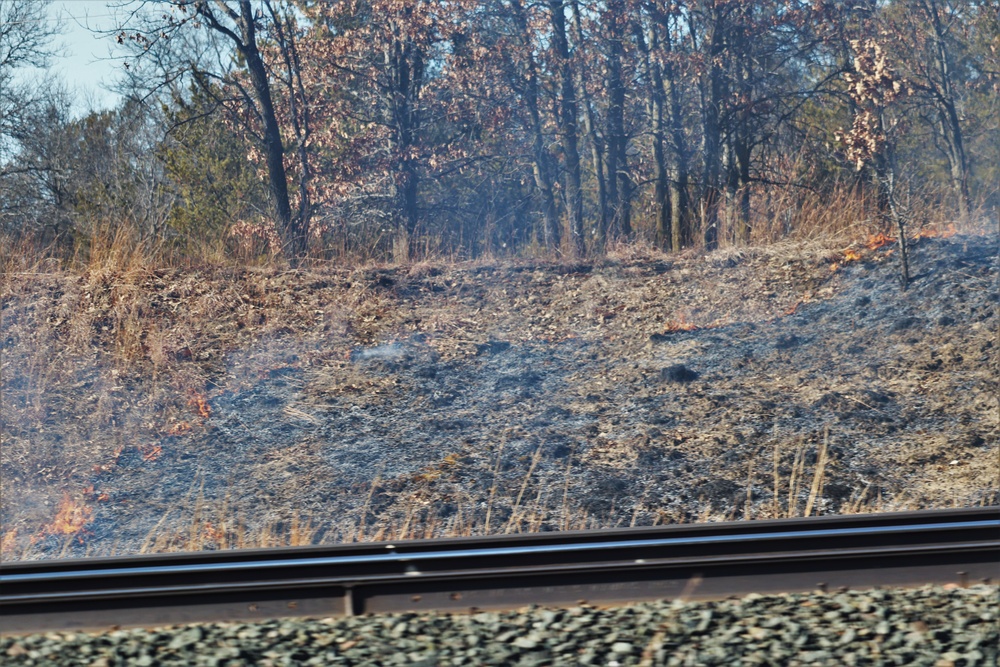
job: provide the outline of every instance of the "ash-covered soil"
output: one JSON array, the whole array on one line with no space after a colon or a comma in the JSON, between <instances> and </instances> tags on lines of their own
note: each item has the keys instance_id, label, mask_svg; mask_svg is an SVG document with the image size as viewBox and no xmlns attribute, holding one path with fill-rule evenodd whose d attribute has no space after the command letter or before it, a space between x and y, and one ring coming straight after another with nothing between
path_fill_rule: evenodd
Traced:
<instances>
[{"instance_id":1,"label":"ash-covered soil","mask_svg":"<svg viewBox=\"0 0 1000 667\"><path fill-rule=\"evenodd\" d=\"M861 261L846 261L842 251L781 246L689 256L640 256L573 264L507 262L366 269L98 271L9 277L2 305L2 525L5 557L55 557L162 550L539 530L977 505L1000 503L1000 462L998 238L994 234L922 239L911 248L913 283L901 291L895 245L861 252Z\"/></svg>"}]
</instances>

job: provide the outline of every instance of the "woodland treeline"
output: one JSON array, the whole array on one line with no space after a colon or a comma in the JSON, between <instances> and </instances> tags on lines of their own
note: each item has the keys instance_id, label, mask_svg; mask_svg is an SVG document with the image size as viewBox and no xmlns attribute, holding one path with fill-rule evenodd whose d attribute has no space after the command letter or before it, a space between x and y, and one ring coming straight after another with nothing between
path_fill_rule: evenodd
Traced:
<instances>
[{"instance_id":1,"label":"woodland treeline","mask_svg":"<svg viewBox=\"0 0 1000 667\"><path fill-rule=\"evenodd\" d=\"M668 250L759 242L806 233L819 213L869 215L871 221L912 218L932 205L959 221L996 204L1000 169L1000 14L997 3L956 0L544 0L179 0L132 3L118 9L118 27L104 35L121 53L120 107L86 113L56 80L18 76L25 67L49 64L57 29L37 0L1 0L0 16L0 231L6 240L65 250L85 246L99 229L128 229L144 242L195 256L208 250L233 256L410 258L515 253L600 254L615 243L637 239Z\"/></svg>"}]
</instances>

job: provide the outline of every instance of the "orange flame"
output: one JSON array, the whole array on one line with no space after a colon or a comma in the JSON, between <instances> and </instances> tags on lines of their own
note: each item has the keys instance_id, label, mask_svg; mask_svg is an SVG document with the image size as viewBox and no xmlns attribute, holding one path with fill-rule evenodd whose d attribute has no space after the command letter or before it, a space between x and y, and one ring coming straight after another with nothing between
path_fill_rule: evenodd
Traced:
<instances>
[{"instance_id":1,"label":"orange flame","mask_svg":"<svg viewBox=\"0 0 1000 667\"><path fill-rule=\"evenodd\" d=\"M140 452L144 461L151 462L156 460L162 452L162 447L158 445L148 444L144 444L139 447Z\"/></svg>"},{"instance_id":2,"label":"orange flame","mask_svg":"<svg viewBox=\"0 0 1000 667\"><path fill-rule=\"evenodd\" d=\"M214 543L221 546L224 542L226 534L224 529L219 528L215 526L210 522L205 522L202 528L202 543Z\"/></svg>"},{"instance_id":3,"label":"orange flame","mask_svg":"<svg viewBox=\"0 0 1000 667\"><path fill-rule=\"evenodd\" d=\"M687 321L683 314L677 321L668 321L664 326L664 332L690 331L694 331L700 328L696 325Z\"/></svg>"},{"instance_id":4,"label":"orange flame","mask_svg":"<svg viewBox=\"0 0 1000 667\"><path fill-rule=\"evenodd\" d=\"M784 313L785 316L789 316L794 315L797 311L798 307L804 303L804 300L799 300L787 309Z\"/></svg>"},{"instance_id":5,"label":"orange flame","mask_svg":"<svg viewBox=\"0 0 1000 667\"><path fill-rule=\"evenodd\" d=\"M890 237L882 233L875 235L870 235L866 244L867 247L871 250L876 250L885 246L896 242L896 238Z\"/></svg>"},{"instance_id":6,"label":"orange flame","mask_svg":"<svg viewBox=\"0 0 1000 667\"><path fill-rule=\"evenodd\" d=\"M851 248L849 248L843 251L843 261L846 262L858 261L862 259L861 254L857 251Z\"/></svg>"},{"instance_id":7,"label":"orange flame","mask_svg":"<svg viewBox=\"0 0 1000 667\"><path fill-rule=\"evenodd\" d=\"M107 492L102 492L98 494L93 484L85 487L82 493L84 499L99 502L105 502L111 498Z\"/></svg>"},{"instance_id":8,"label":"orange flame","mask_svg":"<svg viewBox=\"0 0 1000 667\"><path fill-rule=\"evenodd\" d=\"M949 238L957 234L957 230L954 223L950 223L946 229L942 231L936 228L924 228L918 231L914 237L915 239L928 238Z\"/></svg>"},{"instance_id":9,"label":"orange flame","mask_svg":"<svg viewBox=\"0 0 1000 667\"><path fill-rule=\"evenodd\" d=\"M6 555L11 554L16 544L16 539L18 530L16 527L11 530L3 533L2 537L0 537L0 555Z\"/></svg>"},{"instance_id":10,"label":"orange flame","mask_svg":"<svg viewBox=\"0 0 1000 667\"><path fill-rule=\"evenodd\" d=\"M182 421L173 425L167 432L168 435L178 435L187 431L191 429L190 423L186 421Z\"/></svg>"},{"instance_id":11,"label":"orange flame","mask_svg":"<svg viewBox=\"0 0 1000 667\"><path fill-rule=\"evenodd\" d=\"M72 535L81 531L93 519L93 511L90 507L75 501L66 493L63 497L58 511L52 523L44 528L42 533L58 535Z\"/></svg>"},{"instance_id":12,"label":"orange flame","mask_svg":"<svg viewBox=\"0 0 1000 667\"><path fill-rule=\"evenodd\" d=\"M208 418L211 414L211 409L205 397L199 393L194 393L188 403L189 406L196 407L199 414L202 418Z\"/></svg>"}]
</instances>

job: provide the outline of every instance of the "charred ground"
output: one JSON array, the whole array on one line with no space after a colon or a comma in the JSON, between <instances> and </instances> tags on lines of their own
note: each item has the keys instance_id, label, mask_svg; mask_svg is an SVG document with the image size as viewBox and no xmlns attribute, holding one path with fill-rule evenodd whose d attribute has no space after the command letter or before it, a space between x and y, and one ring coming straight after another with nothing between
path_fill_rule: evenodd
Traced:
<instances>
[{"instance_id":1,"label":"charred ground","mask_svg":"<svg viewBox=\"0 0 1000 667\"><path fill-rule=\"evenodd\" d=\"M862 259L846 262L843 250L783 246L682 257L637 255L579 264L507 262L337 270L181 270L97 269L7 277L2 314L2 513L5 557L42 557L286 543L613 526L688 521L974 505L1000 501L1000 409L998 405L998 248L996 235L922 239L912 248L914 280L908 291L899 289L894 245L872 250L855 245Z\"/></svg>"}]
</instances>

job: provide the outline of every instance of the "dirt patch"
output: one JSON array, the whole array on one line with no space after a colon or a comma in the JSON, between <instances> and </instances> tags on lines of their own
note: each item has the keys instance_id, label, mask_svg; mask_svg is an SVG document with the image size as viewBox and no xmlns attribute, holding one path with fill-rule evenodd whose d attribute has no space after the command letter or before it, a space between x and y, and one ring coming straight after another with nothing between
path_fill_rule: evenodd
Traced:
<instances>
[{"instance_id":1,"label":"dirt patch","mask_svg":"<svg viewBox=\"0 0 1000 667\"><path fill-rule=\"evenodd\" d=\"M914 282L905 293L899 289L892 246L862 253L862 261L846 262L838 250L757 249L686 258L656 257L573 265L510 263L347 270L171 271L131 275L82 276L63 273L12 278L2 304L2 512L5 552L29 558L262 544L278 533L307 542L556 529L688 521L830 513L996 503L998 499L998 268L996 236L922 240L913 247ZM47 530L67 497L91 513L87 528L69 535Z\"/></svg>"}]
</instances>

